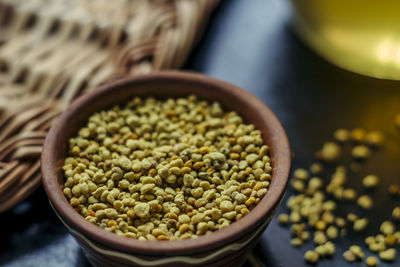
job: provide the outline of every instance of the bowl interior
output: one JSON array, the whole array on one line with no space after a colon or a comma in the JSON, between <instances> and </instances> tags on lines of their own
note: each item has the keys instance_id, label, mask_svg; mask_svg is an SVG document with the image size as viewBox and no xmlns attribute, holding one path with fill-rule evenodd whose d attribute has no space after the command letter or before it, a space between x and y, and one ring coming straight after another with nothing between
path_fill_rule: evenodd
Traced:
<instances>
[{"instance_id":1,"label":"bowl interior","mask_svg":"<svg viewBox=\"0 0 400 267\"><path fill-rule=\"evenodd\" d=\"M251 231L250 227L261 224L263 218L277 207L286 187L290 163L290 153L289 144L285 132L277 119L265 104L251 94L233 85L198 74L182 72L161 72L155 74L118 80L104 85L78 99L64 112L53 126L47 137L43 148L42 159L42 165L43 183L52 205L63 221L87 235L99 241L128 250L134 249L142 251L164 252L183 251L233 240L238 234ZM262 132L264 141L270 148L269 154L273 168L272 179L268 192L256 207L246 216L228 227L205 236L200 237L194 240L186 240L163 242L145 242L126 238L101 230L95 225L88 222L70 206L62 191L64 180L61 168L67 153L68 139L76 134L79 128L86 124L88 117L95 112L119 104L125 103L136 96L146 97L151 96L156 98L185 97L192 93L203 99L219 102L226 111L233 110L239 113L244 119L246 123L252 123Z\"/></svg>"}]
</instances>

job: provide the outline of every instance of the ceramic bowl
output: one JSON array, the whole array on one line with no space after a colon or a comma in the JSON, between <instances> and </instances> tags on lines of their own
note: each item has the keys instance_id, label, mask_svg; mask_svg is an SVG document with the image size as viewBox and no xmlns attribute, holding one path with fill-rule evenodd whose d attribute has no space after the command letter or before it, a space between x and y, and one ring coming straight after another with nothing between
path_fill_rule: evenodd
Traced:
<instances>
[{"instance_id":1,"label":"ceramic bowl","mask_svg":"<svg viewBox=\"0 0 400 267\"><path fill-rule=\"evenodd\" d=\"M241 264L269 223L280 203L286 188L290 166L290 150L287 136L279 121L267 106L255 96L244 90L233 85L203 75L190 72L169 71L133 78L121 79L104 84L73 102L58 119L49 132L45 141L41 158L41 165L43 184L53 209L83 250L93 265L98 266L236 266ZM61 168L67 153L68 139L76 134L79 128L83 126L90 115L97 111L126 102L136 96L162 98L187 96L194 93L201 98L220 102L225 110L233 110L239 113L247 123L252 123L262 132L264 141L269 146L272 170L271 183L267 193L250 213L224 229L193 239L173 241L144 241L120 236L106 231L87 221L71 207L62 191L64 180Z\"/></svg>"}]
</instances>

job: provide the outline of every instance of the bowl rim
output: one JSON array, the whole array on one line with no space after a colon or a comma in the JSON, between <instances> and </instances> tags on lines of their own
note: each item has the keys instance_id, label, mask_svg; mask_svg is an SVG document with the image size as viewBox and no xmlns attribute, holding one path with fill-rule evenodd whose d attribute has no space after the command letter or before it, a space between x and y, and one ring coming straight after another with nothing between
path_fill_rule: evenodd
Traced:
<instances>
[{"instance_id":1,"label":"bowl rim","mask_svg":"<svg viewBox=\"0 0 400 267\"><path fill-rule=\"evenodd\" d=\"M255 223L260 224L266 215L274 211L283 197L288 181L291 159L289 142L286 134L280 122L267 105L249 92L229 83L198 73L190 71L161 71L135 77L122 78L102 84L95 89L83 95L73 102L57 119L46 136L41 156L42 183L52 206L59 218L69 229L73 228L89 239L111 248L122 251L139 253L145 255L154 254L165 255L170 254L179 255L209 249L214 245L221 244L234 240L241 236L244 232L249 231L248 226ZM62 125L66 123L77 113L82 106L90 103L92 99L109 91L132 83L151 81L155 79L175 81L182 80L220 88L231 94L239 95L252 105L257 107L261 114L268 117L268 127L274 130L268 133L274 148L274 160L278 166L272 166L273 170L271 178L271 183L267 193L249 214L225 228L197 238L164 242L156 241L142 241L137 239L120 236L102 229L98 226L84 219L82 215L73 209L65 197L57 180L57 173L55 156L57 137Z\"/></svg>"}]
</instances>

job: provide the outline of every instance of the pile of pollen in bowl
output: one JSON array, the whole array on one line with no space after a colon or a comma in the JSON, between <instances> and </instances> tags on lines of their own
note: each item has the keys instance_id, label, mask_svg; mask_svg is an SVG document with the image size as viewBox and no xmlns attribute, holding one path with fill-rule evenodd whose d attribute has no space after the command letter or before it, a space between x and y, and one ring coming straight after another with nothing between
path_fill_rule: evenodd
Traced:
<instances>
[{"instance_id":1,"label":"pile of pollen in bowl","mask_svg":"<svg viewBox=\"0 0 400 267\"><path fill-rule=\"evenodd\" d=\"M264 144L261 132L251 124L245 124L242 117L233 111L224 111L219 103L200 100L194 94L184 98L172 98L161 100L149 97L144 99L136 97L126 104L97 112L90 116L86 124L75 137L70 138L67 155L63 168L65 183L63 191L73 208L87 220L110 232L141 240L177 240L197 237L223 228L247 215L267 192L270 182L272 169L268 152L268 146Z\"/></svg>"}]
</instances>

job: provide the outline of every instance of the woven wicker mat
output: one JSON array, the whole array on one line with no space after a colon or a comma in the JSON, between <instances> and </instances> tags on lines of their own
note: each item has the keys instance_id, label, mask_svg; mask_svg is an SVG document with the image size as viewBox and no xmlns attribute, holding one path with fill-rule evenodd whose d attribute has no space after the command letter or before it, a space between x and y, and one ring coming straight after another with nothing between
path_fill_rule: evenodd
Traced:
<instances>
[{"instance_id":1,"label":"woven wicker mat","mask_svg":"<svg viewBox=\"0 0 400 267\"><path fill-rule=\"evenodd\" d=\"M73 99L104 81L124 75L139 75L162 69L176 68L181 66L202 30L210 13L219 0L51 0L0 0L0 212L3 212L22 200L37 188L41 180L39 158L43 142L47 132L55 119Z\"/></svg>"}]
</instances>

